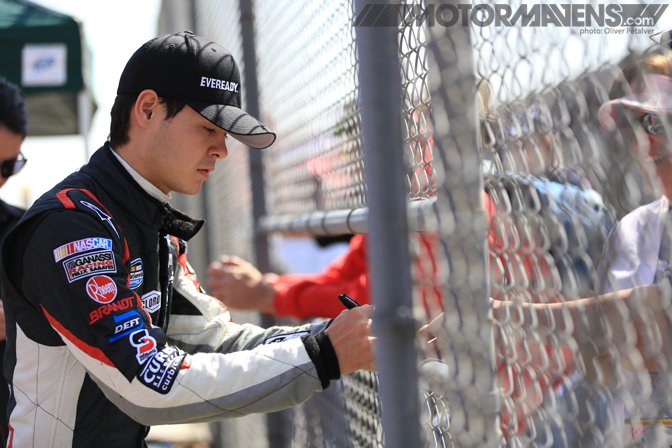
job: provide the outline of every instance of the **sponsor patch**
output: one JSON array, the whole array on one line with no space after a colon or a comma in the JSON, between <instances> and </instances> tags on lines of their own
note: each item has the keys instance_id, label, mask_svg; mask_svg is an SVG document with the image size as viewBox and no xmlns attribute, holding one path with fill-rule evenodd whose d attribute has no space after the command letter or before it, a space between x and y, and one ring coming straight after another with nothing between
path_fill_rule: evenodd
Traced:
<instances>
[{"instance_id":1,"label":"sponsor patch","mask_svg":"<svg viewBox=\"0 0 672 448\"><path fill-rule=\"evenodd\" d=\"M86 287L87 294L95 301L104 304L110 303L116 298L117 292L117 287L114 281L108 276L101 275L90 278L87 282Z\"/></svg>"},{"instance_id":2,"label":"sponsor patch","mask_svg":"<svg viewBox=\"0 0 672 448\"><path fill-rule=\"evenodd\" d=\"M63 264L69 283L88 276L105 272L116 272L116 266L114 260L114 256L112 251L101 251L72 258L63 262Z\"/></svg>"},{"instance_id":3,"label":"sponsor patch","mask_svg":"<svg viewBox=\"0 0 672 448\"><path fill-rule=\"evenodd\" d=\"M132 346L136 347L137 352L136 357L139 364L143 364L151 357L158 352L156 345L156 340L150 336L147 329L141 329L130 334L129 340Z\"/></svg>"},{"instance_id":4,"label":"sponsor patch","mask_svg":"<svg viewBox=\"0 0 672 448\"><path fill-rule=\"evenodd\" d=\"M141 317L139 313L135 311L130 311L120 315L114 315L115 327L114 336L110 338L110 342L113 342L123 337L128 335L134 331L138 327L142 325Z\"/></svg>"},{"instance_id":5,"label":"sponsor patch","mask_svg":"<svg viewBox=\"0 0 672 448\"><path fill-rule=\"evenodd\" d=\"M143 308L150 313L153 313L159 309L161 304L161 297L158 291L154 290L143 295L141 301L142 299Z\"/></svg>"},{"instance_id":6,"label":"sponsor patch","mask_svg":"<svg viewBox=\"0 0 672 448\"><path fill-rule=\"evenodd\" d=\"M113 312L120 311L133 307L137 303L136 298L133 296L127 298L116 301L116 302L104 305L95 310L90 313L90 324L92 324Z\"/></svg>"},{"instance_id":7,"label":"sponsor patch","mask_svg":"<svg viewBox=\"0 0 672 448\"><path fill-rule=\"evenodd\" d=\"M141 257L131 261L130 268L130 283L129 287L132 289L136 289L143 283L144 277L143 263Z\"/></svg>"},{"instance_id":8,"label":"sponsor patch","mask_svg":"<svg viewBox=\"0 0 672 448\"><path fill-rule=\"evenodd\" d=\"M153 356L138 376L139 381L151 389L161 394L167 394L171 389L176 379L178 373L187 354L174 347L166 347Z\"/></svg>"},{"instance_id":9,"label":"sponsor patch","mask_svg":"<svg viewBox=\"0 0 672 448\"><path fill-rule=\"evenodd\" d=\"M307 335L310 333L308 332L297 332L299 333L294 333L275 336L267 339L264 344L266 345L268 344L284 342L284 341L301 337L302 336Z\"/></svg>"},{"instance_id":10,"label":"sponsor patch","mask_svg":"<svg viewBox=\"0 0 672 448\"><path fill-rule=\"evenodd\" d=\"M102 211L97 206L86 201L80 201L81 204L95 212L102 221L106 221L114 231L118 238L120 237L112 221L112 217L108 215Z\"/></svg>"},{"instance_id":11,"label":"sponsor patch","mask_svg":"<svg viewBox=\"0 0 672 448\"><path fill-rule=\"evenodd\" d=\"M112 240L103 238L86 238L68 243L53 250L55 262L57 262L66 257L82 252L98 249L112 250Z\"/></svg>"}]
</instances>

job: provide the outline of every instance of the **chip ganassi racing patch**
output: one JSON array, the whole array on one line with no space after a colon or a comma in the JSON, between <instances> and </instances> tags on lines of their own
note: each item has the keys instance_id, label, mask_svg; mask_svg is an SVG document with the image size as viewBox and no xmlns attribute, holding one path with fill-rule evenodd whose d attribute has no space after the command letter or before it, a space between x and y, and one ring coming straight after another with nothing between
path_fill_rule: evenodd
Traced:
<instances>
[{"instance_id":1,"label":"chip ganassi racing patch","mask_svg":"<svg viewBox=\"0 0 672 448\"><path fill-rule=\"evenodd\" d=\"M137 377L139 381L151 389L161 394L167 394L171 389L176 379L178 373L187 354L174 347L166 347L152 357Z\"/></svg>"},{"instance_id":2,"label":"chip ganassi racing patch","mask_svg":"<svg viewBox=\"0 0 672 448\"><path fill-rule=\"evenodd\" d=\"M99 276L92 277L87 281L86 290L90 298L99 303L104 304L110 303L116 298L117 292L117 287L114 281L110 277L103 275L97 275Z\"/></svg>"},{"instance_id":3,"label":"chip ganassi racing patch","mask_svg":"<svg viewBox=\"0 0 672 448\"><path fill-rule=\"evenodd\" d=\"M307 335L310 333L308 332L298 332L296 333L286 334L274 336L267 339L264 344L268 344L284 342L284 341L301 337L302 336Z\"/></svg>"},{"instance_id":4,"label":"chip ganassi racing patch","mask_svg":"<svg viewBox=\"0 0 672 448\"><path fill-rule=\"evenodd\" d=\"M99 249L112 250L112 240L103 238L87 238L71 242L54 249L53 251L55 262L57 262L64 258L79 253Z\"/></svg>"},{"instance_id":5,"label":"chip ganassi racing patch","mask_svg":"<svg viewBox=\"0 0 672 448\"><path fill-rule=\"evenodd\" d=\"M116 267L114 259L114 255L112 251L100 251L68 259L63 264L69 283L71 283L82 278L101 273L107 272L116 273Z\"/></svg>"},{"instance_id":6,"label":"chip ganassi racing patch","mask_svg":"<svg viewBox=\"0 0 672 448\"><path fill-rule=\"evenodd\" d=\"M158 351L156 347L156 340L150 336L148 330L143 328L130 334L129 339L130 342L137 350L136 358L139 364L143 364Z\"/></svg>"}]
</instances>

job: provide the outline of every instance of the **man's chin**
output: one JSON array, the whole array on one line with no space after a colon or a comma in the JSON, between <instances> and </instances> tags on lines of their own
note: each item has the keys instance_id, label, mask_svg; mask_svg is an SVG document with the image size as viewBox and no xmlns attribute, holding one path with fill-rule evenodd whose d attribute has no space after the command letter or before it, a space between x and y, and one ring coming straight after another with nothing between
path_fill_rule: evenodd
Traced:
<instances>
[{"instance_id":1,"label":"man's chin","mask_svg":"<svg viewBox=\"0 0 672 448\"><path fill-rule=\"evenodd\" d=\"M184 194L187 195L194 195L198 194L201 190L202 189L203 181L198 182L198 183L188 187L185 186L183 190L182 191L174 190L178 193Z\"/></svg>"}]
</instances>

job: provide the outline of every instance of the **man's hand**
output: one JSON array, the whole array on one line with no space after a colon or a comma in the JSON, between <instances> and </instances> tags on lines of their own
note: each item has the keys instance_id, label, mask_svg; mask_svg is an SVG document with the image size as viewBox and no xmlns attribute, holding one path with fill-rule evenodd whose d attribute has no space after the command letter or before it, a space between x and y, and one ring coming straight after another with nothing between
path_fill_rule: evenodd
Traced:
<instances>
[{"instance_id":1,"label":"man's hand","mask_svg":"<svg viewBox=\"0 0 672 448\"><path fill-rule=\"evenodd\" d=\"M237 257L222 256L219 262L212 263L209 268L207 282L210 294L222 301L227 307L244 310L258 310L268 314L274 314L273 299L276 291L271 283L277 278L277 274L262 274L258 269L248 262Z\"/></svg>"},{"instance_id":2,"label":"man's hand","mask_svg":"<svg viewBox=\"0 0 672 448\"><path fill-rule=\"evenodd\" d=\"M362 369L372 371L376 370L374 358L374 347L376 339L371 332L373 306L366 305L343 311L332 323L326 332L337 355L341 376Z\"/></svg>"}]
</instances>

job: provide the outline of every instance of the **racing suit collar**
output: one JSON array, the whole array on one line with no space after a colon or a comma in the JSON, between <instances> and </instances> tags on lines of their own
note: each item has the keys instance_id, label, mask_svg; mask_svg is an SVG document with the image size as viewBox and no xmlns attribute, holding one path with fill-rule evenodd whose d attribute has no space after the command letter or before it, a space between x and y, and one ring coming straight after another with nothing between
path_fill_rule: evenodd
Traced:
<instances>
[{"instance_id":1,"label":"racing suit collar","mask_svg":"<svg viewBox=\"0 0 672 448\"><path fill-rule=\"evenodd\" d=\"M111 152L117 159L121 164L131 175L136 182L149 194L161 202L165 203L171 199L171 195L164 193L139 174L136 170L132 167L108 144L107 146L112 150Z\"/></svg>"}]
</instances>

